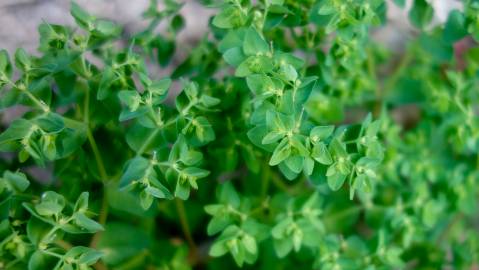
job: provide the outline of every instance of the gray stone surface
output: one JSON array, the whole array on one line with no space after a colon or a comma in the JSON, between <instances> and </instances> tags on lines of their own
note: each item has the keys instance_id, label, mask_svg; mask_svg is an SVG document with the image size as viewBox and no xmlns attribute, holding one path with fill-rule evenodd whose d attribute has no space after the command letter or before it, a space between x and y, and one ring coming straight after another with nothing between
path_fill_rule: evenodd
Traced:
<instances>
[{"instance_id":1,"label":"gray stone surface","mask_svg":"<svg viewBox=\"0 0 479 270\"><path fill-rule=\"evenodd\" d=\"M18 47L22 47L31 53L35 52L38 42L37 26L43 21L60 24L73 24L73 20L69 13L70 0L0 0L0 48L4 48L12 52ZM98 17L111 19L123 25L126 32L133 32L143 28L146 24L141 15L148 5L150 0L75 0L79 5L85 8L90 12ZM179 37L181 41L191 42L199 38L207 29L208 18L214 13L214 10L207 9L194 0L186 0L184 5L181 11L186 20L186 31L183 31Z\"/></svg>"},{"instance_id":2,"label":"gray stone surface","mask_svg":"<svg viewBox=\"0 0 479 270\"><path fill-rule=\"evenodd\" d=\"M11 52L21 46L31 53L36 50L38 37L37 26L43 21L64 24L73 24L73 20L69 14L70 0L0 0L0 48L4 48ZM127 31L132 32L141 28L146 23L142 20L141 15L148 5L149 0L77 0L75 1L97 16L112 19L123 25ZM207 20L215 11L202 7L196 0L184 0L185 5L181 10L186 19L187 26L180 36L183 44L199 39L207 30ZM388 13L390 22L389 26L376 32L375 37L389 46L396 48L402 44L407 36L413 32L407 21L407 8L403 10L391 3ZM429 0L436 10L435 22L441 22L445 21L450 10L456 8L461 9L461 0ZM411 5L412 0L407 0L407 6Z\"/></svg>"}]
</instances>

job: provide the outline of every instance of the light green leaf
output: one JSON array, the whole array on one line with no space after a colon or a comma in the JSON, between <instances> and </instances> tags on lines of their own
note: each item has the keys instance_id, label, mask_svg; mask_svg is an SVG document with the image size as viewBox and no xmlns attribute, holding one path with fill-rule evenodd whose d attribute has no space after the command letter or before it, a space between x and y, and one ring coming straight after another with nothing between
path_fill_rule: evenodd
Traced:
<instances>
[{"instance_id":1,"label":"light green leaf","mask_svg":"<svg viewBox=\"0 0 479 270\"><path fill-rule=\"evenodd\" d=\"M249 56L264 55L268 53L269 52L269 48L268 44L259 34L255 29L251 28L249 28L246 32L245 39L243 45L243 50L245 55Z\"/></svg>"},{"instance_id":2,"label":"light green leaf","mask_svg":"<svg viewBox=\"0 0 479 270\"><path fill-rule=\"evenodd\" d=\"M284 138L278 145L275 149L269 163L272 166L277 165L283 161L287 158L288 158L291 153L291 147L287 138Z\"/></svg>"}]
</instances>

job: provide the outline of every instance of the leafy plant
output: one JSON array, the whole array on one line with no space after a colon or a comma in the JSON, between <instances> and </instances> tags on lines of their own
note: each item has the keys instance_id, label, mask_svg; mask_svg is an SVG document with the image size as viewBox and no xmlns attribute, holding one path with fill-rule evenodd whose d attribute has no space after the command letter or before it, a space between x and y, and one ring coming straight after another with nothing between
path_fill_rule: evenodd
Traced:
<instances>
[{"instance_id":1,"label":"leafy plant","mask_svg":"<svg viewBox=\"0 0 479 270\"><path fill-rule=\"evenodd\" d=\"M372 39L371 31L387 25L386 10L393 2L381 0L350 1L334 0L217 0L203 1L204 5L217 11L208 24L210 31L179 64L173 63L177 49L177 37L186 24L180 12L183 4L170 0L152 1L143 15L148 27L137 33L123 36L121 27L112 21L98 18L73 2L70 9L77 27L44 23L39 26L40 40L37 54L30 54L20 48L11 56L4 50L0 51L1 112L22 111L19 117L7 123L0 134L0 169L0 269L220 269L241 267L255 269L471 269L479 265L479 239L477 219L479 168L479 48L479 1L465 0L463 10L452 10L444 24L432 24L434 9L427 0L414 0L407 16L416 30L401 54ZM169 67L169 77L156 76L155 67ZM404 8L405 1L395 0L394 4ZM158 32L161 23L167 27Z\"/></svg>"}]
</instances>

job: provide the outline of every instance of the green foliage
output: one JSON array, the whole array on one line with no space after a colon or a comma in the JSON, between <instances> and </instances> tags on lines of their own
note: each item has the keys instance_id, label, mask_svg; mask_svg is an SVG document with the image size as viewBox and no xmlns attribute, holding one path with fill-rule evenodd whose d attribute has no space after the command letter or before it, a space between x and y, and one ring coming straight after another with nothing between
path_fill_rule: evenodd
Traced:
<instances>
[{"instance_id":1,"label":"green foliage","mask_svg":"<svg viewBox=\"0 0 479 270\"><path fill-rule=\"evenodd\" d=\"M0 269L177 269L220 269L241 267L255 269L471 269L479 265L479 236L477 232L477 207L479 172L479 48L479 1L464 1L464 8L449 12L446 23L433 26L434 10L429 0L413 0L407 17L417 30L400 55L374 40L370 32L387 24L386 13L391 1L294 0L211 0L202 2L217 12L209 21L209 31L177 64L178 36L186 24L180 12L184 4L172 0L152 1L143 15L147 26L138 33L126 34L118 24L95 16L72 1L71 11L76 27L43 23L38 28L40 36L38 53L32 54L20 48L10 55L5 49L0 51L0 112L20 111L19 116L0 128ZM169 67L158 76L154 66ZM393 4L404 8L407 1L397 0Z\"/></svg>"}]
</instances>

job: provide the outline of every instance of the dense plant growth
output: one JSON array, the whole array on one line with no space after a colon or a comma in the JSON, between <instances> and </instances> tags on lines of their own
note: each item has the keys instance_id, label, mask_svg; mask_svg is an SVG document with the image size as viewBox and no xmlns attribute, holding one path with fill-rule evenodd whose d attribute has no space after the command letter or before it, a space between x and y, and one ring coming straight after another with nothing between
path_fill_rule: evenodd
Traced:
<instances>
[{"instance_id":1,"label":"dense plant growth","mask_svg":"<svg viewBox=\"0 0 479 270\"><path fill-rule=\"evenodd\" d=\"M77 27L43 23L39 27L39 54L30 54L20 48L11 56L4 50L0 52L1 111L21 111L18 117L3 127L0 136L0 207L0 269L224 269L241 267L255 269L469 269L479 264L478 204L479 158L479 46L479 0L465 0L463 10L451 11L445 24L433 24L434 8L425 0L414 0L408 17L416 32L402 52L391 50L372 39L372 30L387 25L386 12L390 5L404 6L406 1L357 0L210 0L203 3L217 11L210 21L210 30L178 65L171 62L179 45L176 38L184 26L180 2L152 0L143 17L150 23L143 31L126 36L116 23L96 17L72 2L70 10Z\"/></svg>"}]
</instances>

